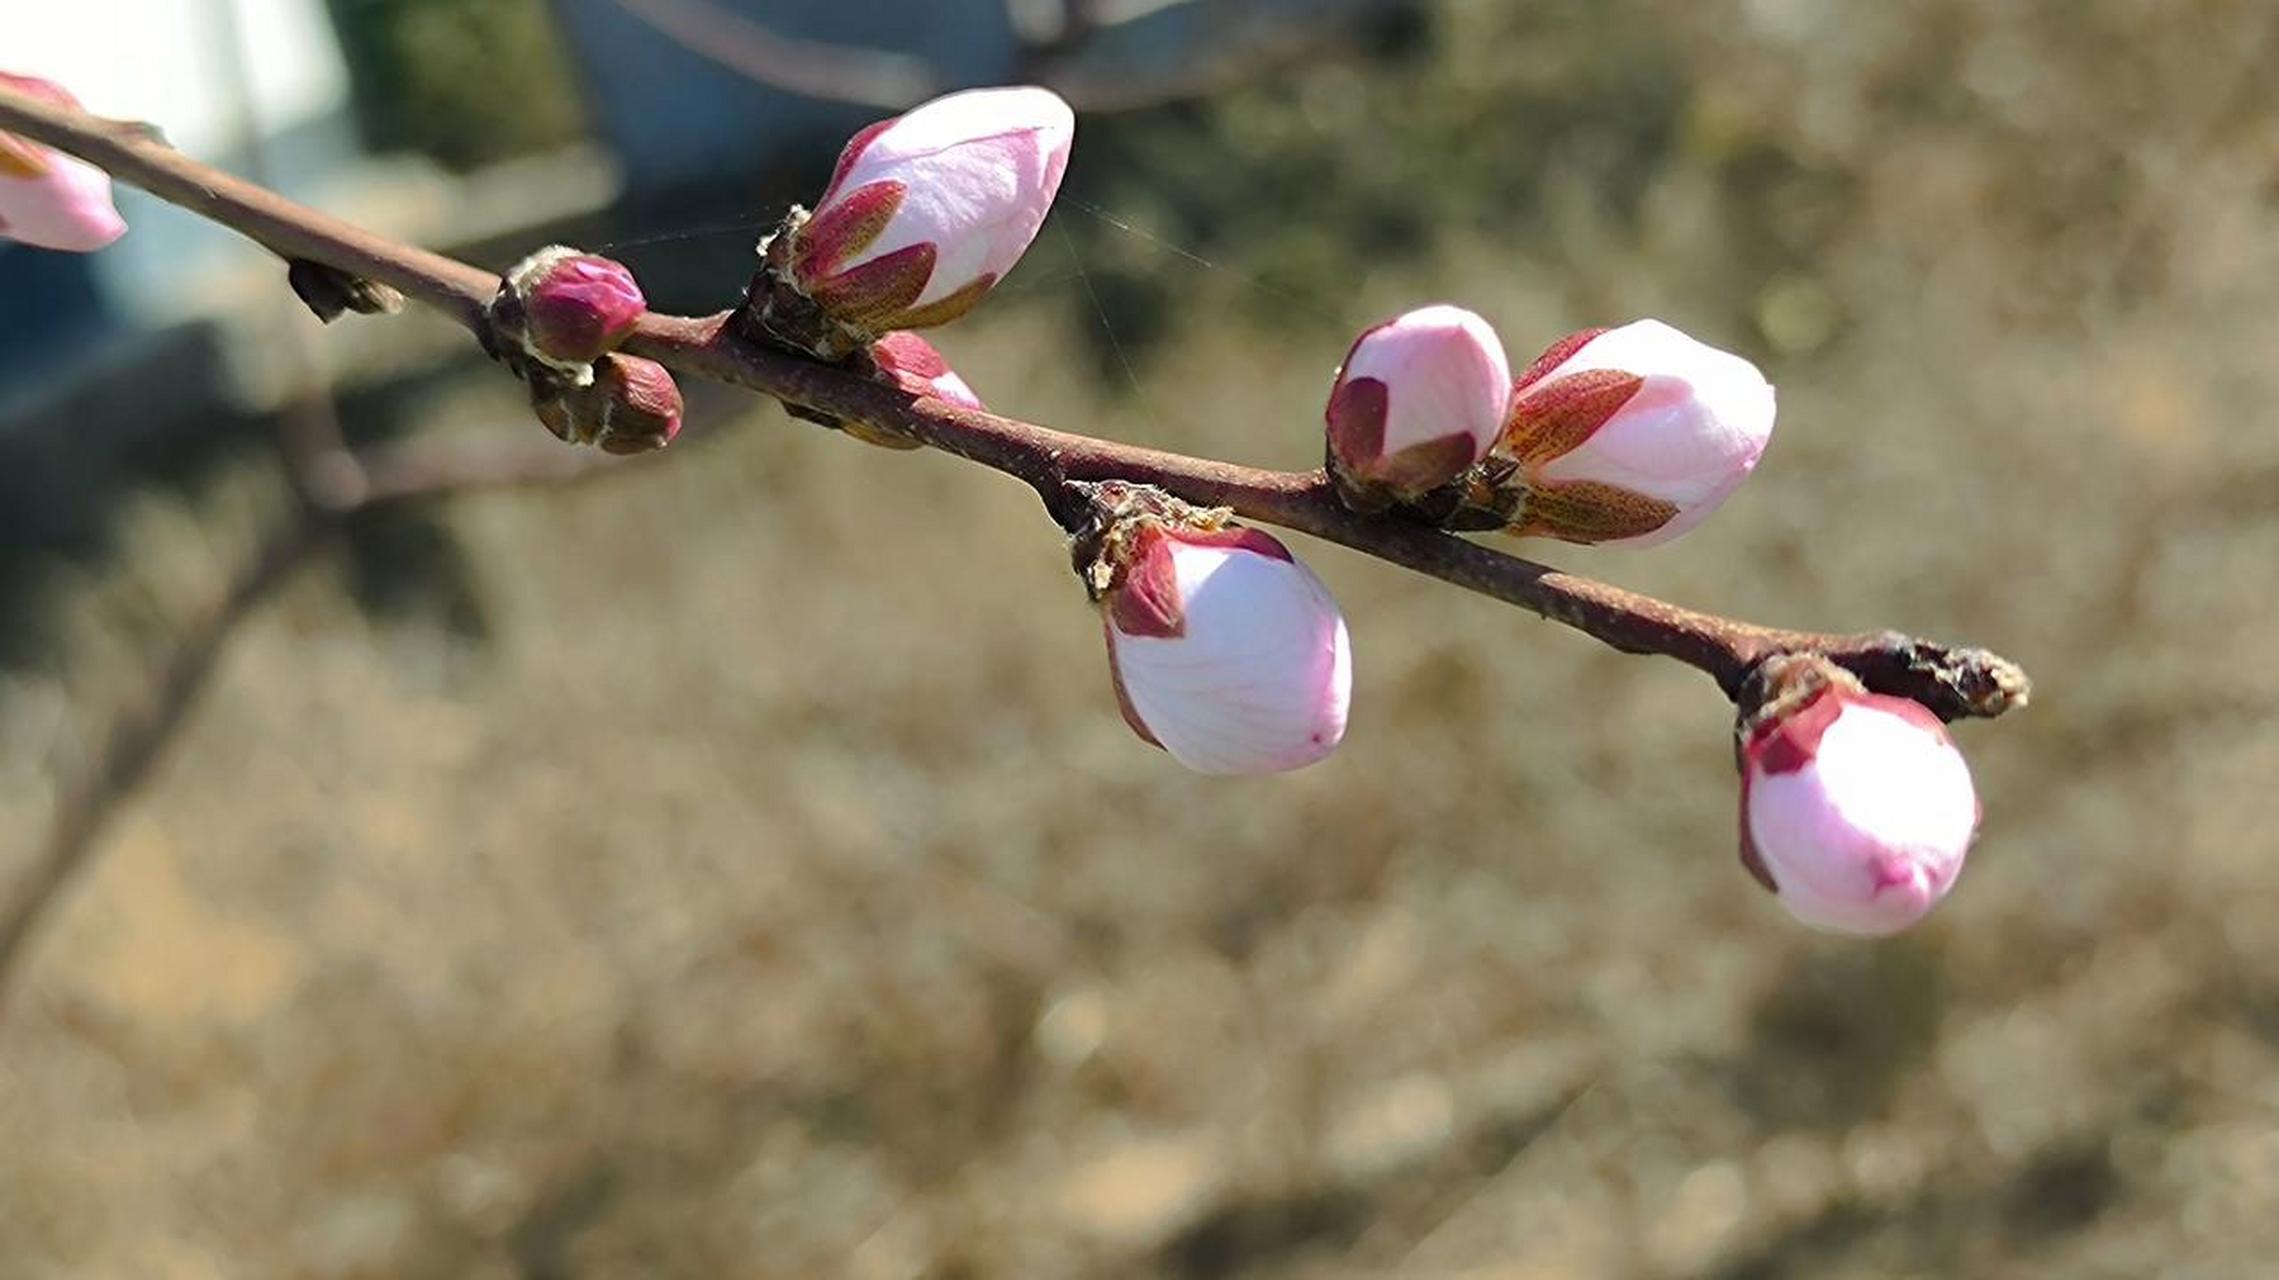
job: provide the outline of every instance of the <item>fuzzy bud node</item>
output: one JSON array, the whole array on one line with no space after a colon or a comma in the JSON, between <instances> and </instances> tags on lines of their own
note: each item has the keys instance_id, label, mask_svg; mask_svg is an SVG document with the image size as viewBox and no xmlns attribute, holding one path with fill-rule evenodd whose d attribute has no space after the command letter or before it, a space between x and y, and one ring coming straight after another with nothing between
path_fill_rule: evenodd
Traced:
<instances>
[{"instance_id":1,"label":"fuzzy bud node","mask_svg":"<svg viewBox=\"0 0 2279 1280\"><path fill-rule=\"evenodd\" d=\"M541 422L562 441L593 445L611 454L631 454L660 449L671 443L680 429L683 411L682 394L668 369L653 360L611 353L594 362L592 381L583 384L539 370L530 379L533 407Z\"/></svg>"},{"instance_id":2,"label":"fuzzy bud node","mask_svg":"<svg viewBox=\"0 0 2279 1280\"><path fill-rule=\"evenodd\" d=\"M1221 512L1199 512L1164 499L1110 520L1085 576L1098 594L1117 701L1130 728L1190 769L1213 774L1252 774L1292 770L1325 759L1343 738L1351 689L1351 654L1346 622L1326 587L1280 541L1260 530L1228 523Z\"/></svg>"},{"instance_id":3,"label":"fuzzy bud node","mask_svg":"<svg viewBox=\"0 0 2279 1280\"><path fill-rule=\"evenodd\" d=\"M646 311L646 300L627 266L613 260L556 244L533 253L507 272L491 308L492 322L530 360L583 383L593 377L592 363L619 345Z\"/></svg>"}]
</instances>

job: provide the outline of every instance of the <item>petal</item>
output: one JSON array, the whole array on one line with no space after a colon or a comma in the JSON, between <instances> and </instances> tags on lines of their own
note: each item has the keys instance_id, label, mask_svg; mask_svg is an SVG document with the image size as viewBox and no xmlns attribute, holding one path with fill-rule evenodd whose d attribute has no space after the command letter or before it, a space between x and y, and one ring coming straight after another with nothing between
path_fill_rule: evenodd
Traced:
<instances>
[{"instance_id":1,"label":"petal","mask_svg":"<svg viewBox=\"0 0 2279 1280\"><path fill-rule=\"evenodd\" d=\"M840 265L853 265L922 244L933 244L937 257L936 275L912 305L922 308L942 301L984 278L1001 278L1026 250L1048 211L1063 175L1074 130L1073 113L1051 91L1028 87L969 91L939 98L881 126L873 126L850 143L817 217L827 215L842 192L880 181L900 182L908 189L905 202L875 241Z\"/></svg>"},{"instance_id":2,"label":"petal","mask_svg":"<svg viewBox=\"0 0 2279 1280\"><path fill-rule=\"evenodd\" d=\"M1442 304L1415 309L1364 332L1349 353L1341 375L1347 379L1377 379L1388 387L1388 406L1382 451L1388 455L1451 435L1467 437L1477 445L1472 460L1484 454L1502 427L1510 392L1510 372L1500 339L1485 319L1465 309Z\"/></svg>"},{"instance_id":3,"label":"petal","mask_svg":"<svg viewBox=\"0 0 2279 1280\"><path fill-rule=\"evenodd\" d=\"M857 256L874 244L904 200L905 184L900 181L885 180L864 184L843 198L824 206L797 230L792 268L799 280L806 283L842 270L866 259Z\"/></svg>"},{"instance_id":4,"label":"petal","mask_svg":"<svg viewBox=\"0 0 2279 1280\"><path fill-rule=\"evenodd\" d=\"M111 178L101 168L14 135L0 134L0 237L44 248L74 252L92 252L113 242L127 229L113 202ZM81 105L72 94L49 81L0 71L0 87L73 110Z\"/></svg>"},{"instance_id":5,"label":"petal","mask_svg":"<svg viewBox=\"0 0 2279 1280\"><path fill-rule=\"evenodd\" d=\"M1237 541L1215 545L1175 544L1171 550L1185 630L1176 639L1124 634L1110 621L1109 638L1125 695L1141 726L1182 764L1204 773L1236 774L1294 769L1326 757L1342 738L1350 694L1351 658L1346 626L1326 588L1302 563L1257 552Z\"/></svg>"},{"instance_id":6,"label":"petal","mask_svg":"<svg viewBox=\"0 0 2279 1280\"><path fill-rule=\"evenodd\" d=\"M934 272L934 255L931 245L916 245L883 258L877 258L807 285L808 291L814 301L843 323L874 333L905 326L887 322L907 310Z\"/></svg>"},{"instance_id":7,"label":"petal","mask_svg":"<svg viewBox=\"0 0 2279 1280\"><path fill-rule=\"evenodd\" d=\"M102 171L61 153L51 153L51 168L38 179L0 177L0 235L38 247L71 252L92 252L115 242L127 228L112 201L110 177Z\"/></svg>"},{"instance_id":8,"label":"petal","mask_svg":"<svg viewBox=\"0 0 2279 1280\"><path fill-rule=\"evenodd\" d=\"M1612 416L1634 398L1644 381L1636 375L1618 370L1592 370L1558 376L1516 399L1500 446L1507 455L1529 466L1540 466L1575 450L1601 428Z\"/></svg>"},{"instance_id":9,"label":"petal","mask_svg":"<svg viewBox=\"0 0 2279 1280\"><path fill-rule=\"evenodd\" d=\"M1787 772L1766 771L1759 746L1752 745L1744 814L1747 834L1786 907L1805 923L1830 930L1873 935L1895 932L1916 922L1953 885L1976 829L1978 806L1966 763L1941 730L1933 734L1912 718L1861 699L1843 699L1839 714L1822 726L1807 763Z\"/></svg>"},{"instance_id":10,"label":"petal","mask_svg":"<svg viewBox=\"0 0 2279 1280\"><path fill-rule=\"evenodd\" d=\"M1674 504L1679 514L1647 535L1618 540L1634 546L1666 541L1696 525L1737 488L1754 468L1771 434L1775 413L1774 390L1750 361L1701 343L1660 321L1644 320L1595 335L1537 378L1538 389L1580 374L1616 369L1644 380L1617 412L1585 440L1535 469L1533 478L1552 486L1590 480Z\"/></svg>"},{"instance_id":11,"label":"petal","mask_svg":"<svg viewBox=\"0 0 2279 1280\"><path fill-rule=\"evenodd\" d=\"M964 408L986 411L986 405L932 344L918 334L899 330L888 334L872 344L869 351L873 364L897 386L914 395L931 396Z\"/></svg>"}]
</instances>

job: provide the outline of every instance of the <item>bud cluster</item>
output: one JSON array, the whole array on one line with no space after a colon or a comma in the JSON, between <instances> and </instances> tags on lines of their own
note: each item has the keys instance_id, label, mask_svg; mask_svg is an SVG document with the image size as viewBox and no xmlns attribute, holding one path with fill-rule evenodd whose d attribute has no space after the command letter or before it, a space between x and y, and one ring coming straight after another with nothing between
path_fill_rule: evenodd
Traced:
<instances>
[{"instance_id":1,"label":"bud cluster","mask_svg":"<svg viewBox=\"0 0 2279 1280\"><path fill-rule=\"evenodd\" d=\"M668 369L653 360L619 353L616 348L632 335L647 303L629 268L611 259L555 244L529 255L505 273L488 312L497 353L528 384L533 409L542 424L564 442L594 445L612 454L632 454L664 448L678 435L683 413L683 395Z\"/></svg>"},{"instance_id":2,"label":"bud cluster","mask_svg":"<svg viewBox=\"0 0 2279 1280\"><path fill-rule=\"evenodd\" d=\"M71 252L93 252L115 241L127 229L113 202L111 180L101 169L18 136L0 132L0 238L48 249ZM0 87L59 106L77 108L80 104L69 92L45 80L0 72Z\"/></svg>"},{"instance_id":3,"label":"bud cluster","mask_svg":"<svg viewBox=\"0 0 2279 1280\"><path fill-rule=\"evenodd\" d=\"M1489 528L1580 543L1652 545L1691 529L1719 505L1753 469L1772 432L1774 391L1750 362L1701 343L1657 320L1583 331L1559 341L1513 380L1499 338L1484 319L1458 308L1439 304L1408 312L1363 331L1338 374L1325 413L1328 470L1347 506L1363 512L1398 506L1451 528Z\"/></svg>"},{"instance_id":4,"label":"bud cluster","mask_svg":"<svg viewBox=\"0 0 2279 1280\"><path fill-rule=\"evenodd\" d=\"M1502 341L1486 318L1446 303L1407 311L1362 331L1337 371L1324 412L1326 472L1340 499L1353 511L1588 544L1655 545L1695 528L1753 471L1774 428L1775 391L1753 364L1650 318L1560 339L1515 377ZM849 142L813 215L796 207L769 240L739 320L748 336L851 367L907 393L978 411L983 405L932 344L912 332L964 315L997 283L1030 243L1054 199L1074 133L1067 105L1040 88L956 93L865 129ZM1324 760L1344 738L1353 664L1346 622L1325 585L1276 538L1148 487L1120 483L1078 484L1087 508L1073 539L1077 567L1100 610L1116 701L1131 729L1188 768L1219 775L1285 771ZM1934 719L1912 702L1869 694L1835 671L1761 703L1742 736L1744 861L1800 919L1822 928L1885 933L1917 920L1950 886L1976 824L1967 770ZM911 437L792 409L882 447L914 448Z\"/></svg>"},{"instance_id":5,"label":"bud cluster","mask_svg":"<svg viewBox=\"0 0 2279 1280\"><path fill-rule=\"evenodd\" d=\"M1340 500L1356 512L1587 544L1651 546L1695 528L1752 473L1774 428L1775 391L1753 364L1652 319L1571 334L1516 375L1493 325L1472 311L1442 303L1405 312L1362 331L1337 371L1324 412L1326 472ZM768 241L738 322L745 335L837 364L913 396L981 412L982 401L919 330L969 312L1024 254L1052 205L1074 141L1074 114L1048 89L1016 87L954 93L862 130L847 145L813 214L795 207ZM1214 775L1293 770L1325 759L1344 737L1354 673L1347 625L1328 588L1275 537L1146 486L1115 482L1067 486L1083 505L1071 547L1079 573L1100 610L1115 698L1130 728L1186 767ZM1737 738L1742 863L1796 918L1815 928L1872 936L1919 921L1955 882L1980 820L1969 770L1940 722L1918 703L1868 692L1856 677L1822 657L1783 654L1760 662L1744 689ZM528 382L536 416L561 439L626 454L664 447L681 427L682 393L662 364L619 351L647 310L643 293L625 265L564 246L547 247L507 271L489 311L495 352ZM0 236L62 250L98 249L123 231L101 170L0 133ZM322 317L386 306L385 293L316 263L293 263L293 285ZM792 411L887 448L917 447L910 436L792 406ZM45 82L0 74L0 86L70 105L71 96Z\"/></svg>"}]
</instances>

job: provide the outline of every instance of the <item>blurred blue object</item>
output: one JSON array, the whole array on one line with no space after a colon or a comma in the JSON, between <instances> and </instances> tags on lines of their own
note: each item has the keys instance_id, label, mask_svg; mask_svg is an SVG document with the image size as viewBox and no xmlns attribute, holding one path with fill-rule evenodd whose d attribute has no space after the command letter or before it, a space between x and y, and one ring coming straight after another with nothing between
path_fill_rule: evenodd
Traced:
<instances>
[{"instance_id":1,"label":"blurred blue object","mask_svg":"<svg viewBox=\"0 0 2279 1280\"><path fill-rule=\"evenodd\" d=\"M751 172L788 147L811 146L891 113L887 108L818 100L764 84L717 58L705 56L616 0L554 0L566 36L580 67L595 132L617 154L631 195L691 186ZM778 39L910 55L931 69L938 87L999 83L1013 75L1021 48L1003 0L865 0L850 4L784 3L761 0L682 0L656 6L659 12L694 12L738 26L749 24Z\"/></svg>"},{"instance_id":2,"label":"blurred blue object","mask_svg":"<svg viewBox=\"0 0 2279 1280\"><path fill-rule=\"evenodd\" d=\"M82 345L104 328L108 313L97 283L94 260L89 256L42 251L0 242L0 388Z\"/></svg>"}]
</instances>

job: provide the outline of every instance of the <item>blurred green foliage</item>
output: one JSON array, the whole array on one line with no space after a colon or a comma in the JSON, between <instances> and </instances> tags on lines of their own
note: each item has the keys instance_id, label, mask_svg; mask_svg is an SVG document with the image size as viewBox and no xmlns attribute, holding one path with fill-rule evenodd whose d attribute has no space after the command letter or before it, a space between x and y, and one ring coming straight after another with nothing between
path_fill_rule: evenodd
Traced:
<instances>
[{"instance_id":1,"label":"blurred green foliage","mask_svg":"<svg viewBox=\"0 0 2279 1280\"><path fill-rule=\"evenodd\" d=\"M1378 15L1347 51L1213 99L1090 119L1071 171L1072 195L1159 239L1211 259L1233 261L1254 286L1227 300L1260 321L1287 322L1289 310L1331 312L1360 267L1417 258L1450 233L1514 241L1539 231L1552 183L1587 192L1618 220L1629 216L1682 133L1688 85L1672 48L1625 6L1584 0L1543 0L1526 4L1432 4ZM1168 327L1192 281L1164 271L1152 247L1103 218L1065 219L1107 319L1127 355L1142 354Z\"/></svg>"},{"instance_id":2,"label":"blurred green foliage","mask_svg":"<svg viewBox=\"0 0 2279 1280\"><path fill-rule=\"evenodd\" d=\"M454 168L464 168L565 143L580 131L580 108L545 0L328 0L349 66L357 115L370 141L379 148L419 150Z\"/></svg>"}]
</instances>

